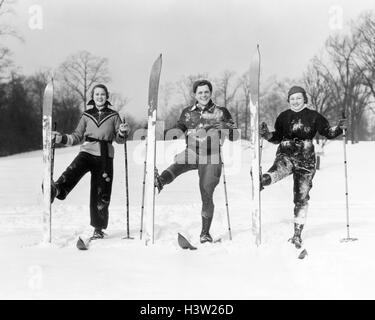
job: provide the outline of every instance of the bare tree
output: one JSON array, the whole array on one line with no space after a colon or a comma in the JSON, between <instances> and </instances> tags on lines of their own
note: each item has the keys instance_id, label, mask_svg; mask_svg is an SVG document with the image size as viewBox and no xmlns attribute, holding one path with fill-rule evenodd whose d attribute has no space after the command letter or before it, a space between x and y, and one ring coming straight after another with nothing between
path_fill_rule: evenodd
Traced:
<instances>
[{"instance_id":1,"label":"bare tree","mask_svg":"<svg viewBox=\"0 0 375 320\"><path fill-rule=\"evenodd\" d=\"M326 71L322 66L322 60L316 56L312 60L306 71L303 76L303 81L306 91L310 98L309 105L314 109L321 114L326 116L333 109L334 105L333 103L330 103L332 98L330 91L331 91L330 84L327 80L330 77L323 76ZM316 153L316 169L319 170L320 168L321 158L324 154L324 148L327 142L327 138L323 138L322 144L319 135L316 138L316 142L318 146Z\"/></svg>"},{"instance_id":2,"label":"bare tree","mask_svg":"<svg viewBox=\"0 0 375 320\"><path fill-rule=\"evenodd\" d=\"M244 117L243 115L244 120L241 122L244 122L244 133L243 138L247 140L248 138L248 125L250 120L249 118L249 114L250 94L251 94L250 89L250 75L249 71L246 71L239 79L238 84L241 89L242 89L243 99L243 105ZM241 125L237 120L237 126Z\"/></svg>"},{"instance_id":3,"label":"bare tree","mask_svg":"<svg viewBox=\"0 0 375 320\"><path fill-rule=\"evenodd\" d=\"M95 84L102 82L107 83L110 79L108 69L108 59L96 56L86 51L81 51L68 57L65 62L62 63L60 67L60 76L67 87L68 87L79 96L82 102L84 111L86 109L87 101L90 88Z\"/></svg>"},{"instance_id":4,"label":"bare tree","mask_svg":"<svg viewBox=\"0 0 375 320\"><path fill-rule=\"evenodd\" d=\"M287 97L287 93L291 86L299 83L299 81L292 80L288 78L285 78L281 80L277 80L275 77L271 77L264 82L263 88L263 92L260 97L261 112L260 113L260 120L265 122L270 125L275 123L277 116L284 110L288 108Z\"/></svg>"},{"instance_id":5,"label":"bare tree","mask_svg":"<svg viewBox=\"0 0 375 320\"><path fill-rule=\"evenodd\" d=\"M9 36L14 37L22 41L23 41L23 39L12 25L4 24L0 24L0 36ZM12 7L15 3L15 1L9 0L0 0L0 17L2 17L8 15L12 15L15 13Z\"/></svg>"},{"instance_id":6,"label":"bare tree","mask_svg":"<svg viewBox=\"0 0 375 320\"><path fill-rule=\"evenodd\" d=\"M171 110L171 105L170 107L171 100L175 95L175 84L171 82L166 82L160 85L159 94L159 98L160 104L159 108L160 110L159 115L159 119L163 119L165 122L165 119L170 116L169 115Z\"/></svg>"},{"instance_id":7,"label":"bare tree","mask_svg":"<svg viewBox=\"0 0 375 320\"><path fill-rule=\"evenodd\" d=\"M42 108L43 96L45 88L48 82L51 78L51 74L52 74L50 69L46 69L44 70L40 70L35 73L26 79L26 85L29 89L30 94L32 95L31 99L34 101L34 105L37 106L37 110L40 115L42 112Z\"/></svg>"},{"instance_id":8,"label":"bare tree","mask_svg":"<svg viewBox=\"0 0 375 320\"><path fill-rule=\"evenodd\" d=\"M164 126L166 130L170 129L176 126L177 122L179 119L182 111L186 106L183 104L175 104L177 105L170 106L167 111L163 111L161 116L160 119L164 121Z\"/></svg>"},{"instance_id":9,"label":"bare tree","mask_svg":"<svg viewBox=\"0 0 375 320\"><path fill-rule=\"evenodd\" d=\"M175 90L175 85L171 82L166 82L160 85L159 94L159 101L161 101L161 106L164 110L168 109L171 99Z\"/></svg>"},{"instance_id":10,"label":"bare tree","mask_svg":"<svg viewBox=\"0 0 375 320\"><path fill-rule=\"evenodd\" d=\"M326 75L325 76L326 70L322 67L323 63L316 55L312 60L306 71L303 76L303 81L306 91L310 98L310 105L317 111L323 115L327 115L333 108L333 104L329 102L332 98L331 93L330 83L328 80L330 76Z\"/></svg>"},{"instance_id":11,"label":"bare tree","mask_svg":"<svg viewBox=\"0 0 375 320\"><path fill-rule=\"evenodd\" d=\"M325 71L322 75L326 82L330 84L330 93L332 97L333 108L335 109L336 117L340 117L342 112L348 117L350 126L349 132L353 144L357 140L356 133L360 120L360 115L354 106L359 107L358 102L359 96L357 95L362 85L363 80L362 73L359 69L355 60L356 52L359 47L359 39L352 34L341 36L337 35L328 39L326 43L326 50L328 54L329 64L325 64L321 60L318 65ZM361 109L367 106L361 104Z\"/></svg>"},{"instance_id":12,"label":"bare tree","mask_svg":"<svg viewBox=\"0 0 375 320\"><path fill-rule=\"evenodd\" d=\"M9 77L5 76L6 72L13 66L13 62L11 58L12 54L10 49L0 44L0 81ZM7 24L1 23L0 26L0 37L2 38L7 37L11 37L16 38L23 41L22 37L18 33L13 26ZM14 4L14 1L10 1L0 0L0 18L9 14L13 14L14 12L11 6Z\"/></svg>"},{"instance_id":13,"label":"bare tree","mask_svg":"<svg viewBox=\"0 0 375 320\"><path fill-rule=\"evenodd\" d=\"M112 109L113 109L119 112L119 113L123 113L124 111L124 109L129 102L130 101L128 97L123 97L122 94L115 92L111 93L110 92L110 96L109 101L110 101L112 105Z\"/></svg>"},{"instance_id":14,"label":"bare tree","mask_svg":"<svg viewBox=\"0 0 375 320\"><path fill-rule=\"evenodd\" d=\"M225 71L224 71L220 77L215 80L216 88L214 97L216 101L220 99L222 103L221 105L226 108L230 110L230 106L233 101L237 91L239 87L239 84L234 82L233 79L235 72L227 70Z\"/></svg>"},{"instance_id":15,"label":"bare tree","mask_svg":"<svg viewBox=\"0 0 375 320\"><path fill-rule=\"evenodd\" d=\"M358 35L359 43L359 50L356 52L357 54L358 67L361 71L364 78L364 84L369 88L371 92L373 97L375 98L375 14L372 12L368 12L361 16L357 27L355 27L355 34Z\"/></svg>"}]
</instances>

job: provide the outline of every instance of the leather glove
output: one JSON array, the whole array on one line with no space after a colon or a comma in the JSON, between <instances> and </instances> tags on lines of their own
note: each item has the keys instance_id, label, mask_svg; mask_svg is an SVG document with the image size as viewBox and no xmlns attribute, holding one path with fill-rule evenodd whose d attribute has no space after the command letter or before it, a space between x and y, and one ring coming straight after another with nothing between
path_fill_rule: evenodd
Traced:
<instances>
[{"instance_id":1,"label":"leather glove","mask_svg":"<svg viewBox=\"0 0 375 320\"><path fill-rule=\"evenodd\" d=\"M62 142L62 136L63 138L62 134L56 131L52 131L52 139L54 139L55 143L58 144Z\"/></svg>"},{"instance_id":2,"label":"leather glove","mask_svg":"<svg viewBox=\"0 0 375 320\"><path fill-rule=\"evenodd\" d=\"M342 119L338 120L337 125L340 128L344 130L346 130L348 125L348 123L347 119L343 118L345 119Z\"/></svg>"},{"instance_id":3,"label":"leather glove","mask_svg":"<svg viewBox=\"0 0 375 320\"><path fill-rule=\"evenodd\" d=\"M259 133L261 137L267 140L271 138L271 134L266 123L264 122L262 122L259 129Z\"/></svg>"}]
</instances>

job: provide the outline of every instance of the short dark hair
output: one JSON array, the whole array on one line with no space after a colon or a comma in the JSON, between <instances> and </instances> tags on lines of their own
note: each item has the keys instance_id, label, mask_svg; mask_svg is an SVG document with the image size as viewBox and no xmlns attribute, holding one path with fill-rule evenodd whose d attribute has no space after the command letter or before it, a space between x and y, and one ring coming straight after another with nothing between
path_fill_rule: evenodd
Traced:
<instances>
[{"instance_id":1,"label":"short dark hair","mask_svg":"<svg viewBox=\"0 0 375 320\"><path fill-rule=\"evenodd\" d=\"M197 89L199 86L203 86L207 85L208 86L211 93L212 93L212 85L210 81L206 80L198 80L194 82L193 87L193 93L196 93Z\"/></svg>"},{"instance_id":2,"label":"short dark hair","mask_svg":"<svg viewBox=\"0 0 375 320\"><path fill-rule=\"evenodd\" d=\"M91 91L91 99L95 98L94 97L94 90L97 88L101 88L105 91L106 95L106 99L109 99L109 92L106 86L102 84L98 84L94 86Z\"/></svg>"}]
</instances>

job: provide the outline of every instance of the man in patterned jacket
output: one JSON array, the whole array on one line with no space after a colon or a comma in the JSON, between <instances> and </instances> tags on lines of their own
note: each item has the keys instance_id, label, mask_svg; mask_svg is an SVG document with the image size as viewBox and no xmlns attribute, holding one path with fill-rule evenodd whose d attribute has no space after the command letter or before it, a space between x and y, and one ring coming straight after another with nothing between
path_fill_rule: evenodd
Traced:
<instances>
[{"instance_id":1,"label":"man in patterned jacket","mask_svg":"<svg viewBox=\"0 0 375 320\"><path fill-rule=\"evenodd\" d=\"M220 180L222 165L220 153L220 148L225 136L228 136L233 142L233 134L236 127L228 110L213 103L211 99L212 95L212 84L206 80L199 80L194 83L193 88L194 97L196 101L194 105L188 107L183 110L175 128L168 131L167 135L175 136L183 133L186 137L186 147L184 151L176 155L174 163L162 172L160 176L156 173L155 184L160 193L164 185L169 184L178 176L190 170L198 170L200 191L202 202L202 208L201 212L202 220L202 230L200 236L201 243L214 241L209 233L214 211L213 193Z\"/></svg>"}]
</instances>

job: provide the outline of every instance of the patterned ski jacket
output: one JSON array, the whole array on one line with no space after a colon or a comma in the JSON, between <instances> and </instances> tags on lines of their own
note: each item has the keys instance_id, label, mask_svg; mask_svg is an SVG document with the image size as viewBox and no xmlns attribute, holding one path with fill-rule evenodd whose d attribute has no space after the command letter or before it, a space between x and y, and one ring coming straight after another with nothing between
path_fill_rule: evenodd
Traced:
<instances>
[{"instance_id":1,"label":"patterned ski jacket","mask_svg":"<svg viewBox=\"0 0 375 320\"><path fill-rule=\"evenodd\" d=\"M188 107L183 110L175 128L180 130L185 133L187 148L189 148L198 154L208 154L206 155L214 154L219 152L220 141L226 136L233 142L234 130L236 126L229 111L226 108L216 105L211 100L203 110L196 104ZM214 127L219 124L225 130L219 130Z\"/></svg>"},{"instance_id":2,"label":"patterned ski jacket","mask_svg":"<svg viewBox=\"0 0 375 320\"><path fill-rule=\"evenodd\" d=\"M113 158L114 154L114 149L112 145L113 140L119 143L124 143L124 137L120 134L119 129L121 122L119 114L115 111L109 108L107 103L103 109L99 111L99 109L94 106L83 113L77 126L73 133L69 134L64 134L62 138L62 143L69 146L78 144L84 140L80 150L96 156L101 156L102 151L107 150L109 158ZM102 141L107 142L105 148L103 149L103 143Z\"/></svg>"},{"instance_id":3,"label":"patterned ski jacket","mask_svg":"<svg viewBox=\"0 0 375 320\"><path fill-rule=\"evenodd\" d=\"M290 109L282 112L278 117L275 123L275 130L272 134L272 136L268 141L276 144L280 144L276 153L294 157L303 160L308 160L315 163L315 155L314 146L312 141L316 134L318 133L328 139L333 139L340 135L343 131L340 127L336 126L331 127L327 119L315 110L305 108L299 112L295 112Z\"/></svg>"}]
</instances>

